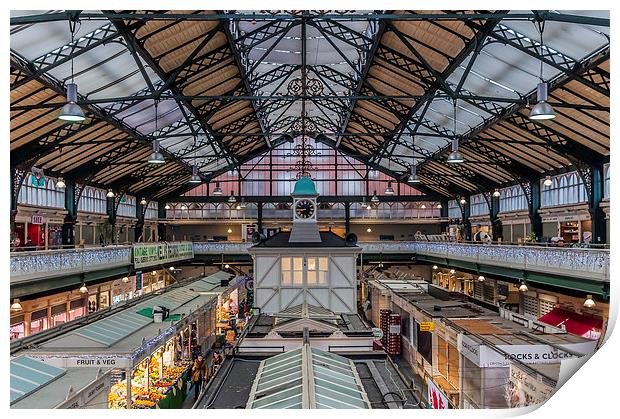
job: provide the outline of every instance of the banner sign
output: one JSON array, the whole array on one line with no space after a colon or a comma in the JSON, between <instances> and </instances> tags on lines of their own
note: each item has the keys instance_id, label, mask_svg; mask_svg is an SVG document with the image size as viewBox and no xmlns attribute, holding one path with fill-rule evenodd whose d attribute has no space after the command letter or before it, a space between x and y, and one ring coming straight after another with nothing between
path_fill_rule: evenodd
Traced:
<instances>
[{"instance_id":1,"label":"banner sign","mask_svg":"<svg viewBox=\"0 0 620 419\"><path fill-rule=\"evenodd\" d=\"M449 409L449 401L447 396L443 392L433 381L429 376L427 379L427 384L428 392L427 396L429 408L436 409Z\"/></svg>"},{"instance_id":2,"label":"banner sign","mask_svg":"<svg viewBox=\"0 0 620 419\"><path fill-rule=\"evenodd\" d=\"M191 259L194 257L193 246L191 242L178 242L176 243L161 243L135 244L133 247L133 258L134 268L139 268L163 264L181 260Z\"/></svg>"},{"instance_id":3,"label":"banner sign","mask_svg":"<svg viewBox=\"0 0 620 419\"><path fill-rule=\"evenodd\" d=\"M511 365L511 360L517 360L525 364L543 364L558 363L564 359L577 358L578 356L551 346L543 344L522 345L496 345L497 351L463 334L459 334L457 338L457 346L460 353L480 367L507 367ZM594 352L596 341L590 341L581 343L557 345L564 349L573 352L586 355Z\"/></svg>"},{"instance_id":4,"label":"banner sign","mask_svg":"<svg viewBox=\"0 0 620 419\"><path fill-rule=\"evenodd\" d=\"M420 322L420 331L423 332L433 332L434 330L434 323L432 322Z\"/></svg>"},{"instance_id":5,"label":"banner sign","mask_svg":"<svg viewBox=\"0 0 620 419\"><path fill-rule=\"evenodd\" d=\"M123 356L119 355L96 354L94 355L70 355L48 354L28 354L28 356L50 365L60 368L128 368L132 367L132 360L130 355Z\"/></svg>"}]
</instances>

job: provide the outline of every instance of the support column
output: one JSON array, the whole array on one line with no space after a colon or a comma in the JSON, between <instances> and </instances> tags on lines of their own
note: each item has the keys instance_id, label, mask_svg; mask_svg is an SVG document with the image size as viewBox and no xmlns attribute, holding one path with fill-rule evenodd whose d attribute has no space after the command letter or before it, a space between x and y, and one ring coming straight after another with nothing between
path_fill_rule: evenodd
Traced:
<instances>
[{"instance_id":1,"label":"support column","mask_svg":"<svg viewBox=\"0 0 620 419\"><path fill-rule=\"evenodd\" d=\"M132 400L131 376L132 372L131 369L127 369L126 372L126 408L131 410Z\"/></svg>"},{"instance_id":2,"label":"support column","mask_svg":"<svg viewBox=\"0 0 620 419\"><path fill-rule=\"evenodd\" d=\"M135 227L134 242L146 242L145 237L143 237L144 233L144 219L145 207L136 198L136 215L137 221Z\"/></svg>"},{"instance_id":3,"label":"support column","mask_svg":"<svg viewBox=\"0 0 620 419\"><path fill-rule=\"evenodd\" d=\"M75 233L74 229L77 218L77 208L75 196L76 189L74 180L68 178L64 181L66 185L65 190L65 209L67 213L64 218L64 222L62 228L62 245L71 247L75 245Z\"/></svg>"},{"instance_id":4,"label":"support column","mask_svg":"<svg viewBox=\"0 0 620 419\"><path fill-rule=\"evenodd\" d=\"M108 221L111 228L112 234L111 242L115 241L114 240L117 210L116 201L116 197L106 197L106 212L108 216ZM107 240L106 236L103 240Z\"/></svg>"},{"instance_id":5,"label":"support column","mask_svg":"<svg viewBox=\"0 0 620 419\"><path fill-rule=\"evenodd\" d=\"M165 207L166 203L159 201L158 204L158 223L157 227L158 241L166 241L166 227L163 220L167 219L167 215Z\"/></svg>"},{"instance_id":6,"label":"support column","mask_svg":"<svg viewBox=\"0 0 620 419\"><path fill-rule=\"evenodd\" d=\"M605 180L604 163L591 166L591 180L592 184L589 196L589 210L592 223L592 244L602 244L606 243L606 227L605 214L600 204L604 196L604 184Z\"/></svg>"},{"instance_id":7,"label":"support column","mask_svg":"<svg viewBox=\"0 0 620 419\"><path fill-rule=\"evenodd\" d=\"M463 240L468 241L472 241L472 234L471 223L469 219L470 217L471 200L471 196L465 196L466 203L461 205L462 218L463 232Z\"/></svg>"},{"instance_id":8,"label":"support column","mask_svg":"<svg viewBox=\"0 0 620 419\"><path fill-rule=\"evenodd\" d=\"M349 234L350 232L350 202L345 202L344 205L345 205L344 210L345 208L345 235Z\"/></svg>"},{"instance_id":9,"label":"support column","mask_svg":"<svg viewBox=\"0 0 620 419\"><path fill-rule=\"evenodd\" d=\"M492 238L495 242L501 238L503 241L503 236L502 225L501 221L498 216L500 208L500 198L495 196L491 195L491 199L490 218L492 229L491 230Z\"/></svg>"},{"instance_id":10,"label":"support column","mask_svg":"<svg viewBox=\"0 0 620 419\"><path fill-rule=\"evenodd\" d=\"M263 204L264 203L261 202L257 203L257 231L261 234L262 234L263 222Z\"/></svg>"},{"instance_id":11,"label":"support column","mask_svg":"<svg viewBox=\"0 0 620 419\"><path fill-rule=\"evenodd\" d=\"M530 188L531 198L529 208L529 216L531 223L532 231L535 235L537 240L541 238L543 234L542 231L542 220L539 212L541 203L540 179L537 178L530 180Z\"/></svg>"},{"instance_id":12,"label":"support column","mask_svg":"<svg viewBox=\"0 0 620 419\"><path fill-rule=\"evenodd\" d=\"M448 200L443 198L440 202L441 206L440 211L440 219L443 221L440 221L440 228L442 233L447 231L447 229L449 224L447 220L448 218Z\"/></svg>"}]
</instances>

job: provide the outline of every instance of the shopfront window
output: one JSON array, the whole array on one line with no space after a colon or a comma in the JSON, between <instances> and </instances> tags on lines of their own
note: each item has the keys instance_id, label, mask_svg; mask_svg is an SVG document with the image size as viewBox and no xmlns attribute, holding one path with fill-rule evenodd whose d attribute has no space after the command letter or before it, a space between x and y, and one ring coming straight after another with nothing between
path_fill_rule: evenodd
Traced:
<instances>
[{"instance_id":1,"label":"shopfront window","mask_svg":"<svg viewBox=\"0 0 620 419\"><path fill-rule=\"evenodd\" d=\"M66 305L65 303L52 307L51 312L51 326L54 327L66 322L67 320L67 314Z\"/></svg>"},{"instance_id":2,"label":"shopfront window","mask_svg":"<svg viewBox=\"0 0 620 419\"><path fill-rule=\"evenodd\" d=\"M69 317L69 321L74 320L87 314L86 309L86 299L81 299L79 300L75 300L70 302ZM90 299L89 302L90 305ZM95 309L96 311L96 306Z\"/></svg>"},{"instance_id":3,"label":"shopfront window","mask_svg":"<svg viewBox=\"0 0 620 419\"><path fill-rule=\"evenodd\" d=\"M31 335L42 331L48 329L48 309L47 308L31 313L30 330Z\"/></svg>"},{"instance_id":4,"label":"shopfront window","mask_svg":"<svg viewBox=\"0 0 620 419\"><path fill-rule=\"evenodd\" d=\"M19 316L15 316L10 319L10 339L11 341L25 337L25 328L24 315Z\"/></svg>"}]
</instances>

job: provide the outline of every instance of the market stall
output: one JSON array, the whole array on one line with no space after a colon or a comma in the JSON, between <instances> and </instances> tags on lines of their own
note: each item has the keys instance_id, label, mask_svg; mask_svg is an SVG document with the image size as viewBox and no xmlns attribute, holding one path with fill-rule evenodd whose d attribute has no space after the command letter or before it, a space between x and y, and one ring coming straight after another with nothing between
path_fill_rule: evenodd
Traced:
<instances>
[{"instance_id":1,"label":"market stall","mask_svg":"<svg viewBox=\"0 0 620 419\"><path fill-rule=\"evenodd\" d=\"M236 338L238 332L244 328L246 323L246 318L250 309L247 303L245 289L242 285L239 277L231 283L231 287L218 298L217 309L217 323L216 323L218 339L220 343L232 344Z\"/></svg>"},{"instance_id":2,"label":"market stall","mask_svg":"<svg viewBox=\"0 0 620 419\"><path fill-rule=\"evenodd\" d=\"M97 321L68 332L41 344L38 348L27 351L28 356L56 367L65 368L101 368L110 374L108 399L106 404L108 408L142 409L147 408L180 408L187 394L191 362L196 355L208 349L205 345L212 338L215 327L214 312L218 299L227 289L220 286L223 273L218 273L182 287L175 287L149 300ZM169 309L169 316L158 323L154 317L160 306Z\"/></svg>"}]
</instances>

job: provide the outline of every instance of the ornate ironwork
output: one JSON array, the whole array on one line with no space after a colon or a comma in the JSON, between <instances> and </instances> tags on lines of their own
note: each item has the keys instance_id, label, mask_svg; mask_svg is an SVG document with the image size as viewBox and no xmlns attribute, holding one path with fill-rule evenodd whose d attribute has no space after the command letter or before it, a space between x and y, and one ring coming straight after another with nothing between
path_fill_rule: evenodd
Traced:
<instances>
[{"instance_id":1,"label":"ornate ironwork","mask_svg":"<svg viewBox=\"0 0 620 419\"><path fill-rule=\"evenodd\" d=\"M298 157L299 159L291 169L296 172L296 179L300 179L302 177L312 178L311 173L309 172L317 170L315 166L309 161L309 157L314 156L319 156L322 154L316 150L315 147L309 144L307 136L303 135L301 138L301 142L295 146L293 151L285 154L286 157Z\"/></svg>"}]
</instances>

